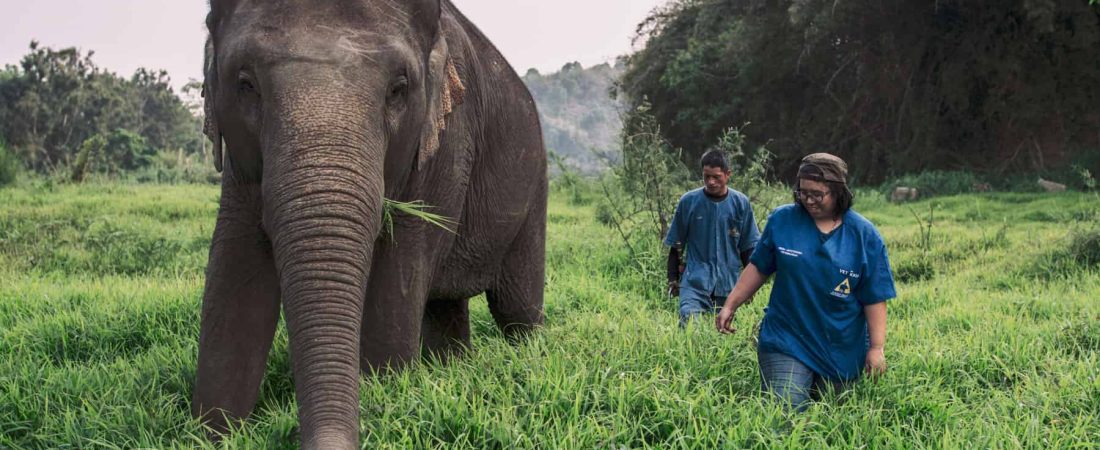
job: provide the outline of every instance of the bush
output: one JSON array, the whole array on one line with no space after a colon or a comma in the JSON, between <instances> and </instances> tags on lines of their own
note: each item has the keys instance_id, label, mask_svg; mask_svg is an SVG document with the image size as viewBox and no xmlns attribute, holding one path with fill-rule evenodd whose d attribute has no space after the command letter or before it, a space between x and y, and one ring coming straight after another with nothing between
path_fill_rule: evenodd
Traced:
<instances>
[{"instance_id":1,"label":"bush","mask_svg":"<svg viewBox=\"0 0 1100 450\"><path fill-rule=\"evenodd\" d=\"M977 185L984 184L974 173L959 171L928 171L917 174L908 174L888 181L882 185L881 191L889 198L890 194L898 187L904 187L917 188L920 198L927 198L936 196L951 195L974 192Z\"/></svg>"},{"instance_id":2,"label":"bush","mask_svg":"<svg viewBox=\"0 0 1100 450\"><path fill-rule=\"evenodd\" d=\"M1060 348L1069 355L1083 359L1093 352L1100 352L1100 321L1090 319L1086 317L1074 321L1062 327L1057 336L1057 342Z\"/></svg>"},{"instance_id":3,"label":"bush","mask_svg":"<svg viewBox=\"0 0 1100 450\"><path fill-rule=\"evenodd\" d=\"M11 152L9 152L3 140L0 140L0 187L4 186L13 182L21 168L20 163L16 156Z\"/></svg>"},{"instance_id":4,"label":"bush","mask_svg":"<svg viewBox=\"0 0 1100 450\"><path fill-rule=\"evenodd\" d=\"M142 135L126 129L116 129L105 137L105 144L100 159L106 169L111 173L125 171L131 171L148 166L155 152Z\"/></svg>"},{"instance_id":5,"label":"bush","mask_svg":"<svg viewBox=\"0 0 1100 450\"><path fill-rule=\"evenodd\" d=\"M175 150L160 150L144 157L145 162L143 167L132 170L103 174L108 179L144 183L169 184L218 184L221 180L221 174L216 171L212 163L205 161L201 155L184 153L180 148Z\"/></svg>"},{"instance_id":6,"label":"bush","mask_svg":"<svg viewBox=\"0 0 1100 450\"><path fill-rule=\"evenodd\" d=\"M601 225L608 226L614 226L615 220L613 208L609 202L601 202L596 205L595 214L595 218Z\"/></svg>"},{"instance_id":7,"label":"bush","mask_svg":"<svg viewBox=\"0 0 1100 450\"><path fill-rule=\"evenodd\" d=\"M555 191L566 194L570 204L575 206L588 204L590 200L583 195L585 180L583 180L577 168L570 163L568 157L549 150L549 159L552 165L550 166L551 176L550 187Z\"/></svg>"},{"instance_id":8,"label":"bush","mask_svg":"<svg viewBox=\"0 0 1100 450\"><path fill-rule=\"evenodd\" d=\"M103 151L107 144L107 139L100 134L96 134L83 142L81 146L75 162L73 164L70 178L72 182L79 183L83 181L86 175L90 160L99 156Z\"/></svg>"},{"instance_id":9,"label":"bush","mask_svg":"<svg viewBox=\"0 0 1100 450\"><path fill-rule=\"evenodd\" d=\"M1071 276L1084 270L1092 270L1100 267L1100 226L1094 226L1088 229L1077 229L1069 232L1066 236L1064 244L1037 260L1025 274L1045 278L1053 278L1059 276Z\"/></svg>"},{"instance_id":10,"label":"bush","mask_svg":"<svg viewBox=\"0 0 1100 450\"><path fill-rule=\"evenodd\" d=\"M894 268L896 280L900 283L909 283L922 281L932 279L935 275L935 267L930 258L923 254L912 258L899 261Z\"/></svg>"},{"instance_id":11,"label":"bush","mask_svg":"<svg viewBox=\"0 0 1100 450\"><path fill-rule=\"evenodd\" d=\"M1100 227L1094 227L1093 229L1085 231L1077 231L1070 234L1070 240L1067 251L1068 256L1080 267L1089 269L1100 266Z\"/></svg>"},{"instance_id":12,"label":"bush","mask_svg":"<svg viewBox=\"0 0 1100 450\"><path fill-rule=\"evenodd\" d=\"M219 184L222 176L213 167L193 166L173 166L153 165L131 173L132 180L141 183L172 184Z\"/></svg>"}]
</instances>

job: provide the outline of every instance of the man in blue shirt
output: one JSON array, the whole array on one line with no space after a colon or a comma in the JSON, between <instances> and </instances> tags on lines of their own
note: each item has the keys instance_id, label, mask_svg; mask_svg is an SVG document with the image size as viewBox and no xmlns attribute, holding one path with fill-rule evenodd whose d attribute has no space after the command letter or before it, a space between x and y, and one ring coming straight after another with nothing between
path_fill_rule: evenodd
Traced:
<instances>
[{"instance_id":1,"label":"man in blue shirt","mask_svg":"<svg viewBox=\"0 0 1100 450\"><path fill-rule=\"evenodd\" d=\"M679 201L664 243L670 247L668 280L670 292L674 295L678 292L680 299L679 311L681 328L691 319L700 314L717 312L736 283L742 267L746 265L759 238L759 232L749 200L745 195L727 186L731 173L724 153L719 150L709 150L701 158L704 186L684 194ZM681 251L686 258L686 263L681 277L680 268Z\"/></svg>"}]
</instances>

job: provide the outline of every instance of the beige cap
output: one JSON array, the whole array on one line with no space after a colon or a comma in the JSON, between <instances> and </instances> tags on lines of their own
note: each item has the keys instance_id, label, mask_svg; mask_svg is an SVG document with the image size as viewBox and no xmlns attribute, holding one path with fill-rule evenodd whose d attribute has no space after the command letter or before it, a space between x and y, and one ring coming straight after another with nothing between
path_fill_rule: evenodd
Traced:
<instances>
[{"instance_id":1,"label":"beige cap","mask_svg":"<svg viewBox=\"0 0 1100 450\"><path fill-rule=\"evenodd\" d=\"M806 156L802 159L799 171L799 178L808 178L803 176L804 169L811 167L818 169L821 173L822 181L836 182L846 184L846 179L848 170L847 165L842 159L834 155L826 153L815 153Z\"/></svg>"}]
</instances>

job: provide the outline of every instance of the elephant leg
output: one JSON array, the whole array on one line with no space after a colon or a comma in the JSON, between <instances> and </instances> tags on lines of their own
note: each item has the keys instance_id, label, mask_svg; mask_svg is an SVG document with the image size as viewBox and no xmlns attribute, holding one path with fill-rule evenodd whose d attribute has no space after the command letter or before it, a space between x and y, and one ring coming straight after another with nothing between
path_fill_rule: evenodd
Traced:
<instances>
[{"instance_id":1,"label":"elephant leg","mask_svg":"<svg viewBox=\"0 0 1100 450\"><path fill-rule=\"evenodd\" d=\"M495 284L486 293L490 311L495 321L508 340L514 342L543 323L543 299L545 283L544 269L545 265L545 203L539 208L534 209L502 262L502 271Z\"/></svg>"},{"instance_id":2,"label":"elephant leg","mask_svg":"<svg viewBox=\"0 0 1100 450\"><path fill-rule=\"evenodd\" d=\"M364 304L360 344L360 368L365 373L371 374L392 370L400 370L419 357L421 331L428 288L425 269L417 263L421 254L414 238L399 234L394 237L394 241L400 244L404 253L399 252L392 243L386 244L378 243Z\"/></svg>"},{"instance_id":3,"label":"elephant leg","mask_svg":"<svg viewBox=\"0 0 1100 450\"><path fill-rule=\"evenodd\" d=\"M361 370L370 375L391 370L400 370L404 368L418 356L421 325L423 318L423 302L412 299L406 302L393 297L381 297L375 296L369 298L365 306L360 338Z\"/></svg>"},{"instance_id":4,"label":"elephant leg","mask_svg":"<svg viewBox=\"0 0 1100 450\"><path fill-rule=\"evenodd\" d=\"M422 355L426 358L437 358L443 362L455 357L461 356L470 345L469 299L431 299L426 304L421 332L422 346Z\"/></svg>"},{"instance_id":5,"label":"elephant leg","mask_svg":"<svg viewBox=\"0 0 1100 450\"><path fill-rule=\"evenodd\" d=\"M228 179L223 184L223 195L210 251L202 306L196 379L192 402L192 414L220 433L226 431L230 421L247 418L255 405L278 319L280 299L279 285L269 243L261 227L259 196L259 186L241 186Z\"/></svg>"}]
</instances>

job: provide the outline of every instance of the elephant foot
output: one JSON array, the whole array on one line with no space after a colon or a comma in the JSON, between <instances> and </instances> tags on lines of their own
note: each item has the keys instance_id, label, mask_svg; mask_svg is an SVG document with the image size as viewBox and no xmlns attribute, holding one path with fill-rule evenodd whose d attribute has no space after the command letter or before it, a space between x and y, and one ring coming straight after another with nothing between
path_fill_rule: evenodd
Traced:
<instances>
[{"instance_id":1,"label":"elephant foot","mask_svg":"<svg viewBox=\"0 0 1100 450\"><path fill-rule=\"evenodd\" d=\"M432 299L427 302L425 310L421 331L422 357L429 360L436 360L442 363L446 363L463 355L470 345L470 327L469 320L468 299Z\"/></svg>"},{"instance_id":2,"label":"elephant foot","mask_svg":"<svg viewBox=\"0 0 1100 450\"><path fill-rule=\"evenodd\" d=\"M205 429L204 433L207 439L213 443L217 443L221 442L223 438L231 432L234 427L238 427L244 422L245 418L231 413L221 409L205 410L201 413L199 409L193 410L193 416L199 418Z\"/></svg>"}]
</instances>

